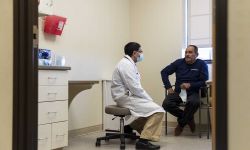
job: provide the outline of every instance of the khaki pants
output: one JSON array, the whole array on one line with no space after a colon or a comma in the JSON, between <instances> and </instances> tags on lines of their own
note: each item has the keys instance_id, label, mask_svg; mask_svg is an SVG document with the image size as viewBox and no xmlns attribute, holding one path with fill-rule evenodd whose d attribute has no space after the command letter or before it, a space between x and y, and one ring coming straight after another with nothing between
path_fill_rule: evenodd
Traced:
<instances>
[{"instance_id":1,"label":"khaki pants","mask_svg":"<svg viewBox=\"0 0 250 150\"><path fill-rule=\"evenodd\" d=\"M159 141L160 139L162 128L162 122L164 114L163 112L157 112L159 113L155 113L148 117L141 117L133 121L130 125L130 126L140 134L140 138L147 139L153 141Z\"/></svg>"}]
</instances>

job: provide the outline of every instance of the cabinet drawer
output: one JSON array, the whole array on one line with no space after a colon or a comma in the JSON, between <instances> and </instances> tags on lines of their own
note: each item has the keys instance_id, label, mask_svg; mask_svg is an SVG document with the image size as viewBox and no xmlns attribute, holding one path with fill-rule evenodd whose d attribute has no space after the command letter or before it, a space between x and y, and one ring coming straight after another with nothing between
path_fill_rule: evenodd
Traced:
<instances>
[{"instance_id":1,"label":"cabinet drawer","mask_svg":"<svg viewBox=\"0 0 250 150\"><path fill-rule=\"evenodd\" d=\"M64 101L60 101L46 102L40 102L38 105L38 124L43 124L56 122L69 120L68 119L68 100Z\"/></svg>"},{"instance_id":2,"label":"cabinet drawer","mask_svg":"<svg viewBox=\"0 0 250 150\"><path fill-rule=\"evenodd\" d=\"M63 100L67 100L68 98L68 86L39 86L39 91L38 100L39 102L46 101Z\"/></svg>"},{"instance_id":3,"label":"cabinet drawer","mask_svg":"<svg viewBox=\"0 0 250 150\"><path fill-rule=\"evenodd\" d=\"M54 71L49 70L51 71L45 70L39 70L39 85L68 85L68 72L66 71L55 71L53 70Z\"/></svg>"},{"instance_id":4,"label":"cabinet drawer","mask_svg":"<svg viewBox=\"0 0 250 150\"><path fill-rule=\"evenodd\" d=\"M52 149L54 149L66 146L68 145L68 121L64 121L66 122L53 123L52 126Z\"/></svg>"},{"instance_id":5,"label":"cabinet drawer","mask_svg":"<svg viewBox=\"0 0 250 150\"><path fill-rule=\"evenodd\" d=\"M39 125L38 128L38 150L51 150L51 124L48 124L44 125Z\"/></svg>"}]
</instances>

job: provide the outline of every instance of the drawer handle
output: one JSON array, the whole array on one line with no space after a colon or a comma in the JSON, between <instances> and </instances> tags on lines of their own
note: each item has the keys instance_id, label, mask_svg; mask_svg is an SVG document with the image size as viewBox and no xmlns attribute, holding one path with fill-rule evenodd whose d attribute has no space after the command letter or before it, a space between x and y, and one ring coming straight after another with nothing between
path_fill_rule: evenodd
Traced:
<instances>
[{"instance_id":1,"label":"drawer handle","mask_svg":"<svg viewBox=\"0 0 250 150\"><path fill-rule=\"evenodd\" d=\"M57 95L57 92L53 92L55 93L48 93L48 95L53 95L51 94Z\"/></svg>"},{"instance_id":2,"label":"drawer handle","mask_svg":"<svg viewBox=\"0 0 250 150\"><path fill-rule=\"evenodd\" d=\"M47 136L46 138L40 138L38 139L39 141L48 140Z\"/></svg>"},{"instance_id":3,"label":"drawer handle","mask_svg":"<svg viewBox=\"0 0 250 150\"><path fill-rule=\"evenodd\" d=\"M56 137L63 136L67 135L66 134L62 134L60 135L56 135Z\"/></svg>"},{"instance_id":4,"label":"drawer handle","mask_svg":"<svg viewBox=\"0 0 250 150\"><path fill-rule=\"evenodd\" d=\"M51 113L57 114L57 112L48 112L48 114L52 114Z\"/></svg>"},{"instance_id":5,"label":"drawer handle","mask_svg":"<svg viewBox=\"0 0 250 150\"><path fill-rule=\"evenodd\" d=\"M54 79L54 80L58 78L56 77L48 77L48 79Z\"/></svg>"}]
</instances>

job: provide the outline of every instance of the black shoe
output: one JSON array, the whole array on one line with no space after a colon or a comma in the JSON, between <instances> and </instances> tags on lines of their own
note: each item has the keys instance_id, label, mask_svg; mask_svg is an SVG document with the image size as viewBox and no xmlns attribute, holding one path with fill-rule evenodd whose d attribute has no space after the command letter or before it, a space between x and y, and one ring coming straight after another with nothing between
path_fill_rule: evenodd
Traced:
<instances>
[{"instance_id":1,"label":"black shoe","mask_svg":"<svg viewBox=\"0 0 250 150\"><path fill-rule=\"evenodd\" d=\"M125 125L124 128L124 133L131 134L133 133L133 128L129 125Z\"/></svg>"},{"instance_id":2,"label":"black shoe","mask_svg":"<svg viewBox=\"0 0 250 150\"><path fill-rule=\"evenodd\" d=\"M196 129L196 127L194 119L192 119L188 124L189 127L191 132L194 133Z\"/></svg>"},{"instance_id":3,"label":"black shoe","mask_svg":"<svg viewBox=\"0 0 250 150\"><path fill-rule=\"evenodd\" d=\"M136 149L141 150L156 150L160 149L160 145L154 145L148 141L143 141L139 140L136 144Z\"/></svg>"}]
</instances>

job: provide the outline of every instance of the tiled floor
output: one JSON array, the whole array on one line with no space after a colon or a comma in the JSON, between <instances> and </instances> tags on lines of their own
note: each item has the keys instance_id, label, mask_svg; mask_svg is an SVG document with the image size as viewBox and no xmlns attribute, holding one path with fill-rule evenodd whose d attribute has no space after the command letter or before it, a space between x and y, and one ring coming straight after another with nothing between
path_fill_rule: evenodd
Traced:
<instances>
[{"instance_id":1,"label":"tiled floor","mask_svg":"<svg viewBox=\"0 0 250 150\"><path fill-rule=\"evenodd\" d=\"M212 148L211 139L207 139L205 134L201 137L203 138L199 138L197 133L192 134L187 130L183 132L181 136L177 137L173 136L173 129L169 129L169 133L167 136L163 135L160 142L154 142L154 144L158 144L161 145L161 150L211 150ZM95 146L96 138L104 135L104 132L94 132L96 133L92 133L75 137L69 139L69 146L63 149L66 150L115 150L119 149L119 140L111 140L105 144L104 140L99 148ZM126 148L127 150L131 150L135 149L135 142L133 141L127 140L126 143Z\"/></svg>"}]
</instances>

